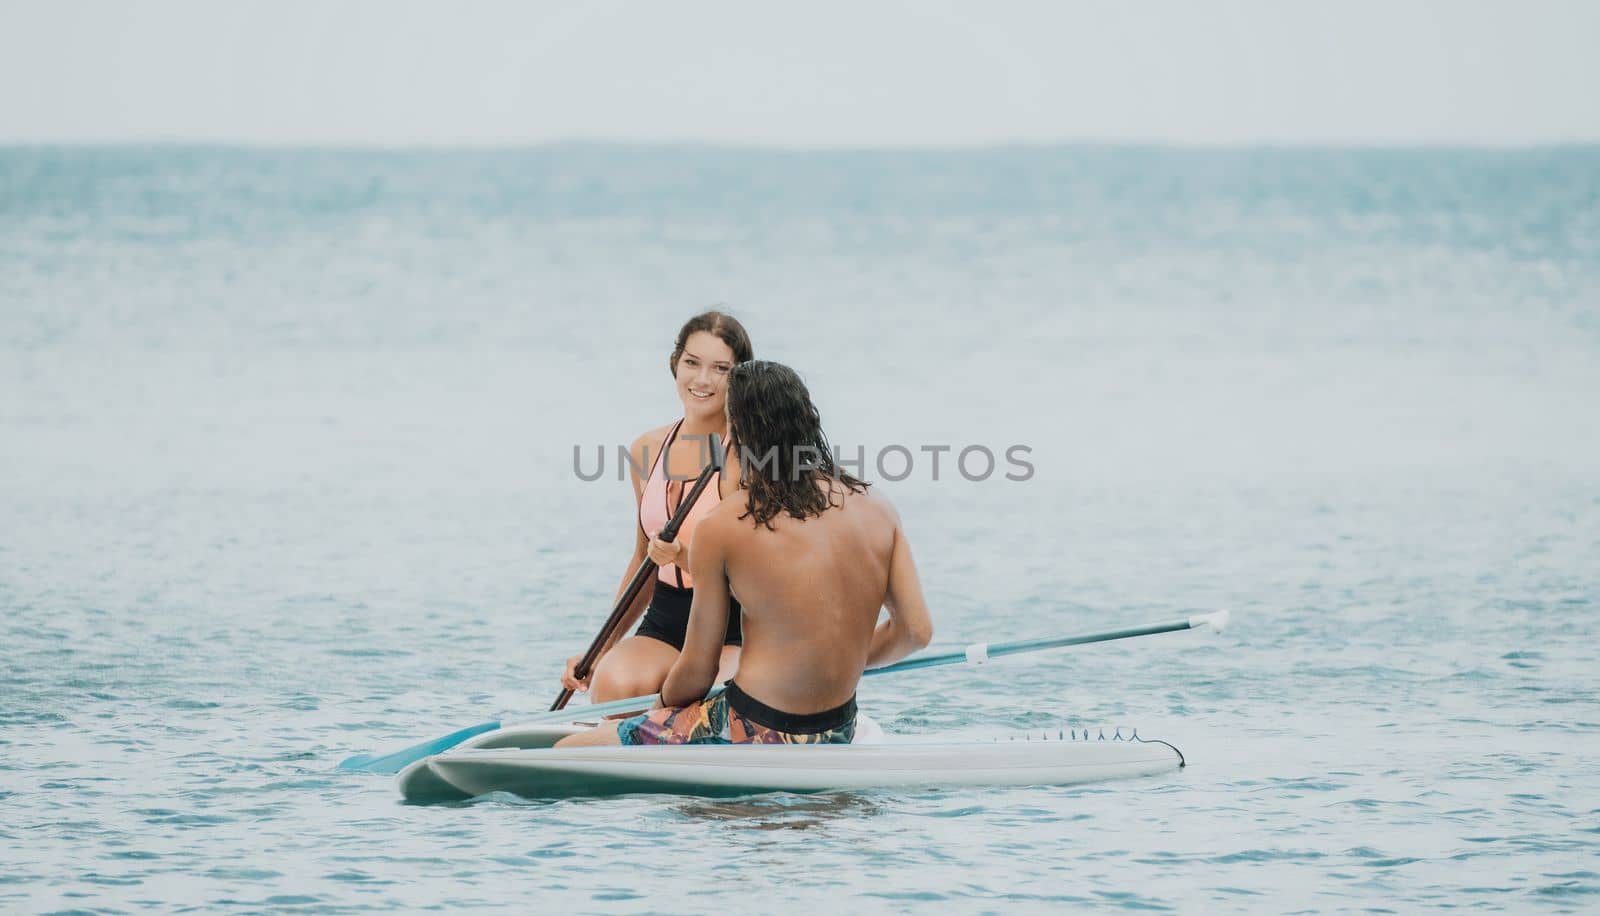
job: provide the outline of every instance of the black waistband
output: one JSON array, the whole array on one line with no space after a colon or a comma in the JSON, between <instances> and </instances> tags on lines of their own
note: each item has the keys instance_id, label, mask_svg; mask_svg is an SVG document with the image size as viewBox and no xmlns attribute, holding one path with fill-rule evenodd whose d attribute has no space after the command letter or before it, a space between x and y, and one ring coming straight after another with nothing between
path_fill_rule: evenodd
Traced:
<instances>
[{"instance_id":1,"label":"black waistband","mask_svg":"<svg viewBox=\"0 0 1600 916\"><path fill-rule=\"evenodd\" d=\"M842 705L829 710L808 714L792 714L770 707L741 690L733 680L726 682L725 694L731 709L755 724L789 734L816 734L840 728L854 721L857 714L857 705L854 695Z\"/></svg>"}]
</instances>

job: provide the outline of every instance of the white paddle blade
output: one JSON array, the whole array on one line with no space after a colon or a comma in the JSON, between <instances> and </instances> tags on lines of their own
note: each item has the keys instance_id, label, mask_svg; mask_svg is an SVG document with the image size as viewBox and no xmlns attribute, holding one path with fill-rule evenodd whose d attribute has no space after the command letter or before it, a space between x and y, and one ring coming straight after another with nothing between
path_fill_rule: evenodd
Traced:
<instances>
[{"instance_id":1,"label":"white paddle blade","mask_svg":"<svg viewBox=\"0 0 1600 916\"><path fill-rule=\"evenodd\" d=\"M1230 619L1230 611L1222 610L1216 612L1189 617L1189 627L1194 628L1209 628L1219 633L1225 629Z\"/></svg>"}]
</instances>

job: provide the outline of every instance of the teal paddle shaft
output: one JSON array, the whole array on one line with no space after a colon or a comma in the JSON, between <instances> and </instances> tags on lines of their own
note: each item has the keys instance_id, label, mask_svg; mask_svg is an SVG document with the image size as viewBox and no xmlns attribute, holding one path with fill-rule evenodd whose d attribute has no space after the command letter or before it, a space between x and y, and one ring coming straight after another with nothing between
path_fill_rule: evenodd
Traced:
<instances>
[{"instance_id":1,"label":"teal paddle shaft","mask_svg":"<svg viewBox=\"0 0 1600 916\"><path fill-rule=\"evenodd\" d=\"M1200 615L1172 622L1090 634L1022 640L996 644L977 643L960 651L920 656L889 665L864 671L864 675L880 675L967 662L977 664L992 658L1062 647L1166 633L1207 626L1220 630L1226 625L1228 611Z\"/></svg>"},{"instance_id":2,"label":"teal paddle shaft","mask_svg":"<svg viewBox=\"0 0 1600 916\"><path fill-rule=\"evenodd\" d=\"M1131 638L1199 628L1221 631L1228 623L1229 611L1219 611L1160 624L1071 636L1041 638L993 644L977 643L958 651L919 656L863 672L863 676L874 676L963 663L981 664L990 659L1048 649ZM341 761L339 769L394 774L416 761L449 749L479 734L501 727L501 722L484 722L385 756L358 755ZM651 708L659 697L653 694L590 705L582 709L543 713L521 720L521 724L561 722L638 712ZM711 698L722 692L724 687L718 684L706 695Z\"/></svg>"}]
</instances>

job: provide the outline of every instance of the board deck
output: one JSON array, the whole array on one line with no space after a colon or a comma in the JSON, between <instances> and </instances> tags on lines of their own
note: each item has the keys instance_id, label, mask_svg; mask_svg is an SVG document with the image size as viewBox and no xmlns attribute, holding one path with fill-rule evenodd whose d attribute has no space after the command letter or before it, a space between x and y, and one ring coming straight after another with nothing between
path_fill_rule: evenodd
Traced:
<instances>
[{"instance_id":1,"label":"board deck","mask_svg":"<svg viewBox=\"0 0 1600 916\"><path fill-rule=\"evenodd\" d=\"M504 729L479 736L472 745L418 761L399 775L399 787L406 800L420 803L466 799L492 792L508 792L530 798L602 797L643 792L718 797L774 792L804 793L939 786L1071 785L1156 774L1177 769L1185 763L1176 748L1166 742L1132 738L1083 737L953 742L926 738L894 737L850 745L755 745L551 748L558 738L581 729L579 725L537 725Z\"/></svg>"}]
</instances>

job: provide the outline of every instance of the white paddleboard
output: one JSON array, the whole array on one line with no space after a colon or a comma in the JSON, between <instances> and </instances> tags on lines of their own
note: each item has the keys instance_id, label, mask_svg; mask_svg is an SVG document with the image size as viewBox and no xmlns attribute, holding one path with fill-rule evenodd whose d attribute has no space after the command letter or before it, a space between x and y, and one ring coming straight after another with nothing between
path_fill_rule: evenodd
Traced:
<instances>
[{"instance_id":1,"label":"white paddleboard","mask_svg":"<svg viewBox=\"0 0 1600 916\"><path fill-rule=\"evenodd\" d=\"M1163 773L1183 766L1182 754L1166 742L1074 733L1071 737L959 742L884 736L874 722L862 730L858 719L858 742L850 745L685 745L681 746L550 748L556 739L582 729L579 725L514 726L481 735L459 748L411 764L398 778L401 794L410 802L462 800L499 790L531 798L601 797L638 793L660 793L721 797L780 791L802 793L939 786L1070 785Z\"/></svg>"}]
</instances>

